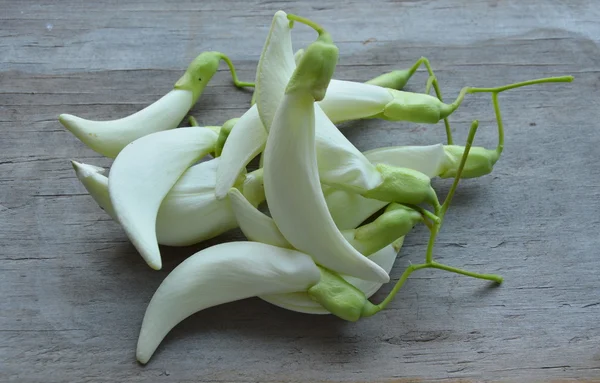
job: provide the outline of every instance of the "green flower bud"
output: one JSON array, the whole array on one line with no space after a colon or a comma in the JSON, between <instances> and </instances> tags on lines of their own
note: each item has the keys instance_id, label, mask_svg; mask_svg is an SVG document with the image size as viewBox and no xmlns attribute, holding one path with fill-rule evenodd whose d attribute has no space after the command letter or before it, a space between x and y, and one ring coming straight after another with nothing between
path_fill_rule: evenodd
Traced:
<instances>
[{"instance_id":1,"label":"green flower bud","mask_svg":"<svg viewBox=\"0 0 600 383\"><path fill-rule=\"evenodd\" d=\"M473 178L482 176L491 173L494 165L500 157L496 150L492 150L481 147L471 147L462 173L460 178ZM446 145L444 149L446 157L443 170L438 176L442 178L451 178L455 177L464 152L464 147L455 145Z\"/></svg>"},{"instance_id":2,"label":"green flower bud","mask_svg":"<svg viewBox=\"0 0 600 383\"><path fill-rule=\"evenodd\" d=\"M405 121L417 123L436 123L449 115L455 110L454 106L443 103L437 98L427 94L407 92L389 89L394 99L387 104L383 112L376 117L392 121Z\"/></svg>"},{"instance_id":3,"label":"green flower bud","mask_svg":"<svg viewBox=\"0 0 600 383\"><path fill-rule=\"evenodd\" d=\"M383 164L377 164L376 168L383 178L383 182L375 188L361 194L365 197L385 201L417 205L424 202L428 203L434 206L439 206L439 201L433 188L431 187L430 178L418 171L412 169L395 167Z\"/></svg>"},{"instance_id":4,"label":"green flower bud","mask_svg":"<svg viewBox=\"0 0 600 383\"><path fill-rule=\"evenodd\" d=\"M179 89L192 91L193 95L193 103L196 103L197 100L202 93L204 89L218 69L220 61L222 57L222 53L218 52L203 52L191 62L183 76L178 80L174 86L175 89Z\"/></svg>"},{"instance_id":5,"label":"green flower bud","mask_svg":"<svg viewBox=\"0 0 600 383\"><path fill-rule=\"evenodd\" d=\"M394 70L394 71L380 75L366 82L368 84L388 88L399 90L403 88L412 76L411 70Z\"/></svg>"},{"instance_id":6,"label":"green flower bud","mask_svg":"<svg viewBox=\"0 0 600 383\"><path fill-rule=\"evenodd\" d=\"M404 205L394 203L389 205L385 212L372 222L364 225L354 230L354 237L351 242L353 246L363 254L368 255L376 252L403 236L409 233L415 225L423 220L422 214Z\"/></svg>"},{"instance_id":7,"label":"green flower bud","mask_svg":"<svg viewBox=\"0 0 600 383\"><path fill-rule=\"evenodd\" d=\"M286 94L302 90L309 92L317 102L321 100L325 97L327 88L335 70L338 58L338 49L330 40L327 34L324 34L317 40L307 47L301 58L295 71L290 80L286 89Z\"/></svg>"},{"instance_id":8,"label":"green flower bud","mask_svg":"<svg viewBox=\"0 0 600 383\"><path fill-rule=\"evenodd\" d=\"M225 124L220 128L219 133L215 146L215 156L217 157L221 155L224 146L227 138L237 122L238 122L239 118L234 118L225 122Z\"/></svg>"},{"instance_id":9,"label":"green flower bud","mask_svg":"<svg viewBox=\"0 0 600 383\"><path fill-rule=\"evenodd\" d=\"M315 285L308 289L308 295L330 312L342 319L354 322L361 318L364 311L370 311L370 307L373 306L368 300L362 291L353 286L338 275L324 268L319 266L321 277L320 281Z\"/></svg>"}]
</instances>

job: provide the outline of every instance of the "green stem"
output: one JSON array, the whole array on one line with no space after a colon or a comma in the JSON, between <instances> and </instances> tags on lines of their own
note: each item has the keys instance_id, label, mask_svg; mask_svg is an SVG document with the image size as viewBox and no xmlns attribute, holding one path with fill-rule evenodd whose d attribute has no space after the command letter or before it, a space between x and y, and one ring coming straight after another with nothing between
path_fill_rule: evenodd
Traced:
<instances>
[{"instance_id":1,"label":"green stem","mask_svg":"<svg viewBox=\"0 0 600 383\"><path fill-rule=\"evenodd\" d=\"M474 120L471 126L465 146L461 161L456 173L453 183L441 207L440 217L442 220L447 210L455 192L457 187L460 180L461 175L467 160L469 152L471 148L478 126L478 121Z\"/></svg>"},{"instance_id":2,"label":"green stem","mask_svg":"<svg viewBox=\"0 0 600 383\"><path fill-rule=\"evenodd\" d=\"M220 55L221 59L225 61L230 69L235 86L239 88L244 87L255 87L255 83L249 82L242 82L238 80L237 74L234 66L232 62L229 58L229 57L222 53L220 53Z\"/></svg>"},{"instance_id":3,"label":"green stem","mask_svg":"<svg viewBox=\"0 0 600 383\"><path fill-rule=\"evenodd\" d=\"M497 157L499 158L503 150L504 146L504 130L503 123L501 115L501 111L499 105L498 97L498 93L494 92L492 95L492 99L497 122L498 132L498 144L496 149Z\"/></svg>"},{"instance_id":4,"label":"green stem","mask_svg":"<svg viewBox=\"0 0 600 383\"><path fill-rule=\"evenodd\" d=\"M454 102L449 105L451 112L454 112L461 104L464 100L465 94L482 93L499 93L508 90L531 85L538 84L547 83L566 82L570 82L573 80L573 76L562 76L560 77L552 77L530 80L493 88L489 88L467 87L462 88L458 96Z\"/></svg>"},{"instance_id":5,"label":"green stem","mask_svg":"<svg viewBox=\"0 0 600 383\"><path fill-rule=\"evenodd\" d=\"M189 120L190 126L194 127L198 127L199 125L197 121L194 116L189 116Z\"/></svg>"},{"instance_id":6,"label":"green stem","mask_svg":"<svg viewBox=\"0 0 600 383\"><path fill-rule=\"evenodd\" d=\"M431 267L427 264L415 264L407 267L407 268L402 275L394 287L388 295L380 304L376 305L379 311L383 309L393 300L400 289L404 284L412 272L421 269Z\"/></svg>"},{"instance_id":7,"label":"green stem","mask_svg":"<svg viewBox=\"0 0 600 383\"><path fill-rule=\"evenodd\" d=\"M433 76L429 76L427 81L426 83L425 94L427 94L429 95L433 82L434 80L435 82L435 77Z\"/></svg>"},{"instance_id":8,"label":"green stem","mask_svg":"<svg viewBox=\"0 0 600 383\"><path fill-rule=\"evenodd\" d=\"M428 218L434 222L434 223L438 224L442 223L439 217L433 213L417 205L408 204L404 204L407 206L417 211L422 215L427 218Z\"/></svg>"},{"instance_id":9,"label":"green stem","mask_svg":"<svg viewBox=\"0 0 600 383\"><path fill-rule=\"evenodd\" d=\"M287 14L288 21L289 20L293 22L296 21L306 25L312 28L320 35L327 33L326 31L323 27L316 23L306 18L293 14Z\"/></svg>"},{"instance_id":10,"label":"green stem","mask_svg":"<svg viewBox=\"0 0 600 383\"><path fill-rule=\"evenodd\" d=\"M442 103L443 101L441 90L439 87L439 84L428 59L422 56L423 63L427 69L430 76L433 77L432 84L437 97ZM447 137L447 144L452 146L453 142L452 135L449 121L447 117L443 118Z\"/></svg>"},{"instance_id":11,"label":"green stem","mask_svg":"<svg viewBox=\"0 0 600 383\"><path fill-rule=\"evenodd\" d=\"M434 225L432 229L431 228L431 233L428 242L426 253L426 264L431 264L433 261L433 250L437 236L441 227L441 222L440 224Z\"/></svg>"},{"instance_id":12,"label":"green stem","mask_svg":"<svg viewBox=\"0 0 600 383\"><path fill-rule=\"evenodd\" d=\"M443 99L440 87L436 77L428 59L425 57L421 57L409 70L409 78L413 75L421 64L425 66L427 70L429 75L428 80L426 86L426 94L428 94L432 85L437 97L443 103ZM444 117L444 122L447 138L447 144L452 146L453 141L450 123L447 117Z\"/></svg>"},{"instance_id":13,"label":"green stem","mask_svg":"<svg viewBox=\"0 0 600 383\"><path fill-rule=\"evenodd\" d=\"M499 93L508 90L531 85L545 83L570 82L572 82L574 78L573 76L561 76L559 77L550 77L538 79L531 80L520 82L498 87L492 88L486 88L468 87L468 93L483 93L481 92L490 93Z\"/></svg>"},{"instance_id":14,"label":"green stem","mask_svg":"<svg viewBox=\"0 0 600 383\"><path fill-rule=\"evenodd\" d=\"M438 262L433 261L427 265L430 267L455 273L475 278L493 281L499 284L503 282L503 278L501 276L494 274L486 274L476 273L464 270L450 266L438 263Z\"/></svg>"}]
</instances>

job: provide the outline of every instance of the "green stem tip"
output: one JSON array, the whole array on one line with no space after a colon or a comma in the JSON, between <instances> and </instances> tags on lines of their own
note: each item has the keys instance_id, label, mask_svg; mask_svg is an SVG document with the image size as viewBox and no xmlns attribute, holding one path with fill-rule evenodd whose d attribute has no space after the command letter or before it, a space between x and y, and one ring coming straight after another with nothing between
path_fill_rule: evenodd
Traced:
<instances>
[{"instance_id":1,"label":"green stem tip","mask_svg":"<svg viewBox=\"0 0 600 383\"><path fill-rule=\"evenodd\" d=\"M320 34L325 33L325 29L323 27L309 19L293 14L287 14L287 16L288 20L292 21L296 21L311 27L312 28L318 33Z\"/></svg>"},{"instance_id":2,"label":"green stem tip","mask_svg":"<svg viewBox=\"0 0 600 383\"><path fill-rule=\"evenodd\" d=\"M236 70L232 62L228 56L222 53L220 53L220 58L224 61L225 61L229 68L232 75L232 76L235 86L239 88L244 87L255 87L255 83L249 82L245 82L239 81L237 75Z\"/></svg>"}]
</instances>

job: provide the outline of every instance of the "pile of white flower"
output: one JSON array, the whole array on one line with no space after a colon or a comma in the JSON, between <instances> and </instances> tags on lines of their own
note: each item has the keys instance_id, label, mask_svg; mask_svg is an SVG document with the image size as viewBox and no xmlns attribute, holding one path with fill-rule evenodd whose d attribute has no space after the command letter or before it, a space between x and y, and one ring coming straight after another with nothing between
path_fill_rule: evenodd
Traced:
<instances>
[{"instance_id":1,"label":"pile of white flower","mask_svg":"<svg viewBox=\"0 0 600 383\"><path fill-rule=\"evenodd\" d=\"M503 149L503 129L497 95L504 90L538 83L572 81L570 76L535 80L494 88L464 88L452 104L444 104L430 63L422 57L411 69L389 72L366 83L332 80L339 52L328 32L309 20L280 11L276 13L258 65L255 84L238 81L231 59L219 52L206 52L197 57L168 94L148 107L128 117L111 121L92 121L65 114L59 117L61 123L90 148L115 160L107 178L102 167L72 162L78 177L94 199L120 225L151 268L161 269L160 245L183 246L197 243L239 227L249 241L220 243L192 255L171 272L156 291L146 311L138 341L137 360L146 364L166 334L183 319L205 308L254 296L286 309L313 314L333 314L350 322L375 314L386 307L412 272L425 268L435 268L501 283L502 277L461 270L432 260L434 242L459 180L490 174ZM448 145L385 147L362 153L336 128L336 122L368 118L433 124L445 120ZM227 121L222 127L199 127L191 117L191 127L177 128L218 69L221 59L229 65L236 86L255 87L252 105L242 117ZM465 147L453 145L447 117L459 107L466 93L486 92L492 94L500 142L495 150L471 146L478 124L474 121ZM367 299L389 280L389 274L405 235L418 223L424 223L431 231L424 263L409 266L386 299L375 305ZM293 54L291 32L295 22L306 24L318 31L317 41ZM430 72L425 93L404 92L400 90L422 63ZM435 176L455 179L448 195L441 203L429 180ZM248 173L245 166L260 154L260 169ZM271 216L257 209L264 202ZM438 97L428 95L432 86ZM213 159L198 162L209 155Z\"/></svg>"}]
</instances>

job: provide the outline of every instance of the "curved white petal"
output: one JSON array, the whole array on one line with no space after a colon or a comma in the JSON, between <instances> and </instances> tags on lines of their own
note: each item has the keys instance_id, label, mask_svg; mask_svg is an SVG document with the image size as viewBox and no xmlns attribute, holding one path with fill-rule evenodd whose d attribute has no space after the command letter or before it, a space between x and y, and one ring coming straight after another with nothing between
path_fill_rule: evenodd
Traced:
<instances>
[{"instance_id":1,"label":"curved white petal","mask_svg":"<svg viewBox=\"0 0 600 383\"><path fill-rule=\"evenodd\" d=\"M187 168L213 150L217 135L209 129L195 128L184 128L155 133L138 139L121 151L114 162L109 175L109 190L110 198L119 221L130 239L147 263L154 269L160 269L162 265L155 230L157 214L163 199Z\"/></svg>"},{"instance_id":2,"label":"curved white petal","mask_svg":"<svg viewBox=\"0 0 600 383\"><path fill-rule=\"evenodd\" d=\"M317 161L320 181L325 184L359 192L365 192L378 186L382 181L382 177L373 164L346 138L324 113L319 106L314 105L316 130L315 134Z\"/></svg>"},{"instance_id":3,"label":"curved white petal","mask_svg":"<svg viewBox=\"0 0 600 383\"><path fill-rule=\"evenodd\" d=\"M436 144L424 146L402 146L378 148L364 152L364 154L373 164L377 164L381 163L392 166L409 168L420 172L431 178L439 175L440 171L443 167L445 159L445 153L443 144Z\"/></svg>"},{"instance_id":4,"label":"curved white petal","mask_svg":"<svg viewBox=\"0 0 600 383\"><path fill-rule=\"evenodd\" d=\"M231 189L229 193L233 210L238 220L240 229L249 240L287 248L292 247L278 229L273 219L267 216L249 203L237 189ZM312 314L328 314L329 312L319 304L310 298L305 291L285 294L262 295L258 297L277 306L294 311ZM394 263L397 253L393 246L389 245L373 254L369 255L369 259L377 264L389 273ZM342 275L343 278L365 293L367 298L371 296L381 287L383 283L362 280L358 278ZM351 244L354 238L354 230L349 230L342 234ZM403 241L399 241L397 246L401 247Z\"/></svg>"},{"instance_id":5,"label":"curved white petal","mask_svg":"<svg viewBox=\"0 0 600 383\"><path fill-rule=\"evenodd\" d=\"M365 157L374 165L381 163L398 167L404 167L420 171L429 177L435 177L443 167L445 159L443 145L437 144L426 146L404 146L380 148L364 152ZM387 202L366 198L354 193L344 190L323 186L323 188L330 213L334 221L340 230L354 228L383 207L387 205ZM347 208L352 205L352 209Z\"/></svg>"},{"instance_id":6,"label":"curved white petal","mask_svg":"<svg viewBox=\"0 0 600 383\"><path fill-rule=\"evenodd\" d=\"M286 248L292 248L291 245L280 232L273 219L262 213L245 198L239 190L232 188L228 194L231 204L232 209L239 225L240 229L249 240L269 244L275 246Z\"/></svg>"},{"instance_id":7,"label":"curved white petal","mask_svg":"<svg viewBox=\"0 0 600 383\"><path fill-rule=\"evenodd\" d=\"M172 90L160 99L142 110L123 118L109 121L98 121L88 120L68 114L61 114L58 121L85 144L95 151L109 158L115 158L124 147L135 140L151 133L176 128L192 106L193 98L193 92L186 90Z\"/></svg>"},{"instance_id":8,"label":"curved white petal","mask_svg":"<svg viewBox=\"0 0 600 383\"><path fill-rule=\"evenodd\" d=\"M74 169L78 178L91 196L106 213L118 222L117 217L110 200L108 189L108 178L104 175L105 169L97 166L71 161Z\"/></svg>"},{"instance_id":9,"label":"curved white petal","mask_svg":"<svg viewBox=\"0 0 600 383\"><path fill-rule=\"evenodd\" d=\"M363 197L358 194L344 190L337 189L324 185L323 188L329 211L337 227L341 230L345 230L355 228L376 212L388 204L388 202Z\"/></svg>"},{"instance_id":10,"label":"curved white petal","mask_svg":"<svg viewBox=\"0 0 600 383\"><path fill-rule=\"evenodd\" d=\"M220 157L221 161L218 168L216 184L216 196L220 199L224 198L239 176L245 169L248 163L255 157L263 151L266 142L267 134L259 118L257 106L254 105L242 116L234 126L227 138Z\"/></svg>"},{"instance_id":11,"label":"curved white petal","mask_svg":"<svg viewBox=\"0 0 600 383\"><path fill-rule=\"evenodd\" d=\"M306 291L282 294L262 295L258 297L269 303L288 310L309 314L329 314L329 311L324 308L318 303L311 299ZM380 266L389 273L393 266L398 252L390 245L369 256L371 260ZM341 275L342 278L362 291L365 295L368 298L375 294L383 284L378 282L368 281L344 275Z\"/></svg>"},{"instance_id":12,"label":"curved white petal","mask_svg":"<svg viewBox=\"0 0 600 383\"><path fill-rule=\"evenodd\" d=\"M287 14L282 11L277 11L273 18L271 27L267 38L257 67L256 80L256 84L258 93L256 104L258 108L261 120L267 131L269 131L274 117L288 82L296 67L292 47L290 22L287 18Z\"/></svg>"},{"instance_id":13,"label":"curved white petal","mask_svg":"<svg viewBox=\"0 0 600 383\"><path fill-rule=\"evenodd\" d=\"M376 263L388 273L390 272L392 268L398 253L391 244L385 247L369 256L369 259ZM382 283L368 281L350 276L342 275L344 279L365 293L368 299L370 297L381 288ZM349 241L353 236L355 232L348 230L344 234ZM397 248L401 248L403 240L395 242Z\"/></svg>"},{"instance_id":14,"label":"curved white petal","mask_svg":"<svg viewBox=\"0 0 600 383\"><path fill-rule=\"evenodd\" d=\"M156 232L158 243L173 246L186 246L212 238L236 227L237 222L228 199L218 200L215 195L215 184L217 168L221 158L216 158L190 167L181 177L165 197L160 206L156 221Z\"/></svg>"},{"instance_id":15,"label":"curved white petal","mask_svg":"<svg viewBox=\"0 0 600 383\"><path fill-rule=\"evenodd\" d=\"M264 177L265 193L271 214L283 236L297 249L310 255L320 264L334 271L358 277L363 279L384 282L389 281L389 277L384 270L354 249L345 239L335 225L328 210L321 188L317 166L315 139L314 100L311 95L299 92L285 95L276 115L269 133L265 150L264 168Z\"/></svg>"},{"instance_id":16,"label":"curved white petal","mask_svg":"<svg viewBox=\"0 0 600 383\"><path fill-rule=\"evenodd\" d=\"M217 200L214 193L215 176L219 158L191 166L181 177L164 198L158 212L156 223L156 234L158 243L163 245L178 246L185 246L203 241L214 237L236 227L237 221L228 199ZM108 188L108 178L102 174L104 169L92 165L84 164L73 161L73 166L79 179L100 207L108 213L114 220L118 222L117 218L110 200Z\"/></svg>"},{"instance_id":17,"label":"curved white petal","mask_svg":"<svg viewBox=\"0 0 600 383\"><path fill-rule=\"evenodd\" d=\"M319 105L331 120L335 122L339 122L364 118L379 114L383 111L388 103L393 100L392 95L384 88L377 86L363 83L339 80L335 81L332 80L327 90L326 97L318 103Z\"/></svg>"},{"instance_id":18,"label":"curved white petal","mask_svg":"<svg viewBox=\"0 0 600 383\"><path fill-rule=\"evenodd\" d=\"M145 313L138 341L136 356L141 363L147 363L162 340L171 329L185 318L201 310L221 304L264 294L285 293L306 290L320 280L320 271L309 256L297 251L254 242L229 242L210 247L191 256L183 262L169 274L156 291Z\"/></svg>"}]
</instances>

